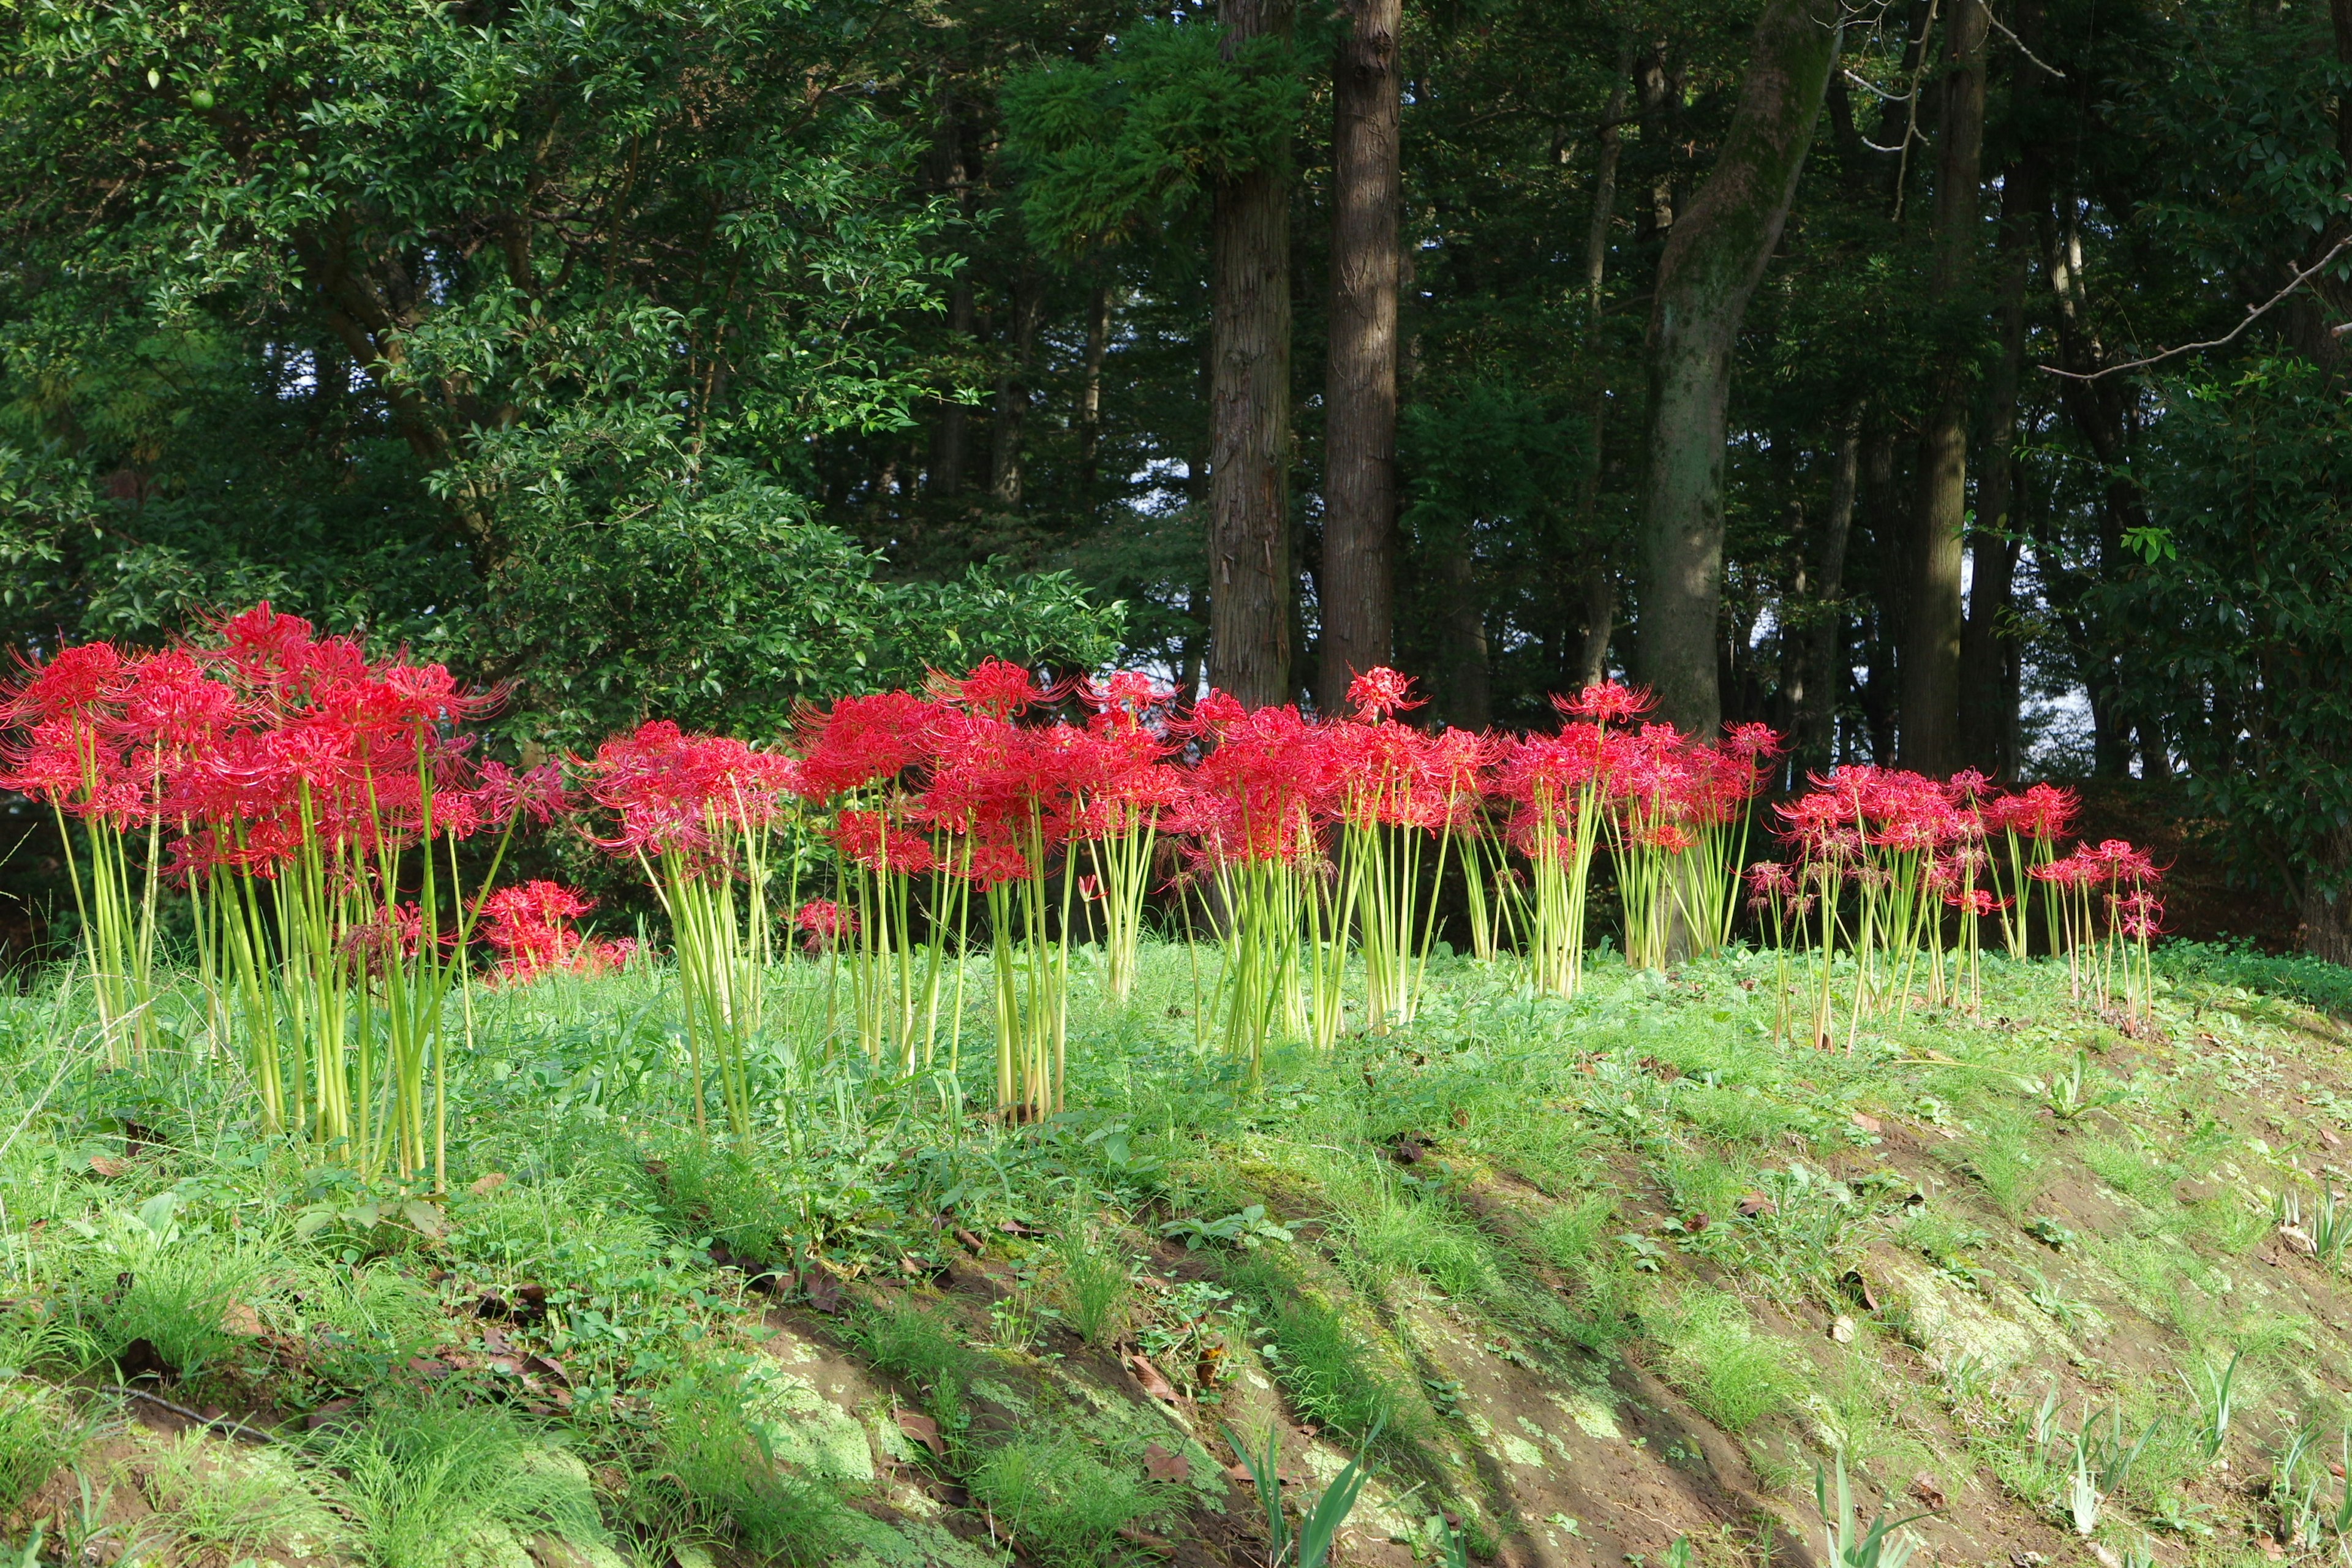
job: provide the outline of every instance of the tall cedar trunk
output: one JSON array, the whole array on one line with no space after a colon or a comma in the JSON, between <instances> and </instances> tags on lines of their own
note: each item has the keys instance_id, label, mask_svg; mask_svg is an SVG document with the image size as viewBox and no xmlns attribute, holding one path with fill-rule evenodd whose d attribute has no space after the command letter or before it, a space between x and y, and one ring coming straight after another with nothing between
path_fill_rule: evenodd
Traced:
<instances>
[{"instance_id":1,"label":"tall cedar trunk","mask_svg":"<svg viewBox=\"0 0 2352 1568\"><path fill-rule=\"evenodd\" d=\"M1110 292L1107 287L1097 286L1089 293L1083 381L1079 399L1079 504L1091 515L1097 500L1101 424L1100 410L1102 373L1108 349L1110 320Z\"/></svg>"},{"instance_id":2,"label":"tall cedar trunk","mask_svg":"<svg viewBox=\"0 0 2352 1568\"><path fill-rule=\"evenodd\" d=\"M1286 148L1253 173L1216 184L1213 195L1212 256L1212 379L1210 406L1211 680L1248 704L1277 703L1290 699L1293 578L1288 504L1291 304ZM1220 11L1228 47L1290 30L1289 0L1221 0Z\"/></svg>"},{"instance_id":3,"label":"tall cedar trunk","mask_svg":"<svg viewBox=\"0 0 2352 1568\"><path fill-rule=\"evenodd\" d=\"M1948 364L1937 378L1921 438L1918 463L1917 550L1904 661L1900 737L1903 765L1932 775L1951 772L1958 754L1961 648L1963 638L1963 569L1971 378L1964 368ZM1990 13L1984 0L1957 0L1958 11L1946 33L1938 137L1930 310L1948 310L1970 293L1979 249L1979 187L1986 93L1985 47Z\"/></svg>"},{"instance_id":4,"label":"tall cedar trunk","mask_svg":"<svg viewBox=\"0 0 2352 1568\"><path fill-rule=\"evenodd\" d=\"M1844 569L1859 482L1864 408L1858 405L1847 418L1837 447L1830 502L1815 542L1811 564L1811 590L1804 632L1804 683L1792 700L1797 762L1804 769L1818 770L1832 765L1836 715L1845 681L1844 658L1846 614L1843 602Z\"/></svg>"},{"instance_id":5,"label":"tall cedar trunk","mask_svg":"<svg viewBox=\"0 0 2352 1568\"><path fill-rule=\"evenodd\" d=\"M1400 124L1402 98L1398 50L1402 0L1346 0L1349 30L1335 58L1329 335L1327 390L1319 696L1325 712L1338 712L1353 675L1391 661L1393 633L1401 176Z\"/></svg>"},{"instance_id":6,"label":"tall cedar trunk","mask_svg":"<svg viewBox=\"0 0 2352 1568\"><path fill-rule=\"evenodd\" d=\"M2000 777L2015 778L2020 763L2013 747L2020 693L2009 681L2011 633L2008 623L2021 550L2011 518L2018 399L2024 356L2024 307L2031 232L2021 184L2013 169L2003 182L2003 216L1995 315L2000 350L1988 387L1985 456L1979 470L1976 526L1970 539L1971 586L1961 652L1959 694L1959 754L1962 762Z\"/></svg>"},{"instance_id":7,"label":"tall cedar trunk","mask_svg":"<svg viewBox=\"0 0 2352 1568\"><path fill-rule=\"evenodd\" d=\"M1686 729L1711 734L1722 717L1716 647L1720 608L1724 521L1722 498L1727 402L1734 344L1746 306L1778 241L1812 133L1839 43L1837 12L1819 0L1769 0L1757 26L1740 100L1708 179L1691 205L1676 217L1660 261L1653 311L1645 483L1640 530L1642 576L1638 650L1644 678L1655 691L1663 717Z\"/></svg>"},{"instance_id":8,"label":"tall cedar trunk","mask_svg":"<svg viewBox=\"0 0 2352 1568\"><path fill-rule=\"evenodd\" d=\"M1020 506L1023 490L1023 434L1030 397L1029 382L1043 301L1043 287L1034 268L1024 264L1013 289L1010 356L999 376L992 433L991 494L997 504L1009 510Z\"/></svg>"},{"instance_id":9,"label":"tall cedar trunk","mask_svg":"<svg viewBox=\"0 0 2352 1568\"><path fill-rule=\"evenodd\" d=\"M1615 611L1616 584L1601 505L1606 418L1611 388L1601 383L1593 390L1590 435L1592 458L1580 482L1578 515L1587 532L1592 557L1579 583L1583 626L1576 668L1580 685L1591 685L1604 679ZM1598 341L1610 233L1614 217L1618 174L1623 145L1622 126L1636 53L1630 37L1621 44L1616 78L1598 135L1599 153L1586 239L1587 354Z\"/></svg>"}]
</instances>

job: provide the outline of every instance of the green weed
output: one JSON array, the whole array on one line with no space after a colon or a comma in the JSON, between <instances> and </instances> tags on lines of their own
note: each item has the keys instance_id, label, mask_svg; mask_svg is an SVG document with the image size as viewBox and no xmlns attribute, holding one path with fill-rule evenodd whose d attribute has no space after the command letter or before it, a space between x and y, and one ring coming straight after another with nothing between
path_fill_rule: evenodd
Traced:
<instances>
[{"instance_id":1,"label":"green weed","mask_svg":"<svg viewBox=\"0 0 2352 1568\"><path fill-rule=\"evenodd\" d=\"M1112 1343L1127 1331L1134 1291L1133 1265L1114 1227L1097 1222L1093 1216L1074 1209L1065 1215L1055 1234L1052 1244L1059 1267L1057 1293L1068 1322L1088 1344L1099 1347Z\"/></svg>"},{"instance_id":2,"label":"green weed","mask_svg":"<svg viewBox=\"0 0 2352 1568\"><path fill-rule=\"evenodd\" d=\"M1744 1307L1736 1297L1718 1291L1694 1289L1658 1323L1655 1331L1667 1348L1667 1375L1707 1418L1732 1434L1743 1433L1759 1421L1783 1409L1802 1392L1805 1382L1785 1346L1757 1332Z\"/></svg>"},{"instance_id":3,"label":"green weed","mask_svg":"<svg viewBox=\"0 0 2352 1568\"><path fill-rule=\"evenodd\" d=\"M290 1557L305 1557L320 1551L338 1552L347 1546L343 1524L298 1466L274 1449L242 1449L236 1445L192 1432L155 1443L144 1452L144 1490L159 1519L184 1544L233 1560L267 1547Z\"/></svg>"},{"instance_id":4,"label":"green weed","mask_svg":"<svg viewBox=\"0 0 2352 1568\"><path fill-rule=\"evenodd\" d=\"M1160 1505L1149 1485L1125 1469L1104 1465L1072 1437L1021 1437L990 1449L964 1477L968 1490L1009 1532L1024 1557L1051 1563L1088 1564L1102 1562L1121 1530L1150 1518Z\"/></svg>"},{"instance_id":5,"label":"green weed","mask_svg":"<svg viewBox=\"0 0 2352 1568\"><path fill-rule=\"evenodd\" d=\"M444 1395L393 1399L371 1407L366 1420L337 1427L318 1446L321 1461L345 1477L338 1490L370 1560L380 1568L442 1568L503 1533L523 1540L542 1533L581 1547L603 1546L609 1541L584 1470L500 1408Z\"/></svg>"}]
</instances>

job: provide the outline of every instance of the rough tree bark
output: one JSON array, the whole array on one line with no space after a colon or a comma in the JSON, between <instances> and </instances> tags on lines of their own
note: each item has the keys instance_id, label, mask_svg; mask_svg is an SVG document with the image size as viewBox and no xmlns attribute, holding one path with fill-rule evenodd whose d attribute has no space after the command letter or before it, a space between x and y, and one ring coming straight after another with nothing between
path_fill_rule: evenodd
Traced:
<instances>
[{"instance_id":1,"label":"rough tree bark","mask_svg":"<svg viewBox=\"0 0 2352 1568\"><path fill-rule=\"evenodd\" d=\"M1605 426L1611 390L1605 384L1595 385L1591 407L1590 437L1593 457L1580 481L1578 515L1588 532L1593 553L1579 583L1583 627L1576 665L1580 685L1590 686L1604 679L1615 611L1616 584L1601 510ZM1621 44L1616 79L1598 135L1599 150L1592 204L1588 220L1585 257L1587 308L1584 337L1589 351L1598 339L1610 234L1614 217L1618 175L1623 146L1622 129L1636 53L1630 37Z\"/></svg>"},{"instance_id":2,"label":"rough tree bark","mask_svg":"<svg viewBox=\"0 0 2352 1568\"><path fill-rule=\"evenodd\" d=\"M1904 766L1939 776L1958 765L1969 431L1972 380L1965 366L1954 364L1938 374L1921 435L1918 463L1917 552L1903 667L1900 748ZM1930 310L1947 310L1971 290L1980 247L1979 187L1986 95L1986 47L1990 14L1984 0L1956 0L1958 13L1946 31L1938 133Z\"/></svg>"},{"instance_id":3,"label":"rough tree bark","mask_svg":"<svg viewBox=\"0 0 2352 1568\"><path fill-rule=\"evenodd\" d=\"M1293 572L1289 521L1291 297L1287 159L1279 154L1255 171L1215 185L1212 225L1212 330L1209 677L1214 685L1252 704L1277 703L1291 698ZM1221 0L1220 12L1229 47L1289 31L1290 0Z\"/></svg>"},{"instance_id":4,"label":"rough tree bark","mask_svg":"<svg viewBox=\"0 0 2352 1568\"><path fill-rule=\"evenodd\" d=\"M1402 198L1399 39L1402 0L1345 0L1348 28L1335 58L1331 251L1318 696L1325 712L1338 712L1353 676L1391 659L1393 635L1400 206Z\"/></svg>"},{"instance_id":5,"label":"rough tree bark","mask_svg":"<svg viewBox=\"0 0 2352 1568\"><path fill-rule=\"evenodd\" d=\"M1716 643L1720 613L1724 523L1722 496L1727 402L1734 344L1745 308L1779 239L1819 114L1839 40L1839 13L1827 0L1769 0L1756 28L1739 101L1710 175L1689 207L1676 217L1660 261L1653 310L1645 481L1640 526L1640 659L1643 677L1657 694L1662 716L1687 729L1711 734L1722 718Z\"/></svg>"}]
</instances>

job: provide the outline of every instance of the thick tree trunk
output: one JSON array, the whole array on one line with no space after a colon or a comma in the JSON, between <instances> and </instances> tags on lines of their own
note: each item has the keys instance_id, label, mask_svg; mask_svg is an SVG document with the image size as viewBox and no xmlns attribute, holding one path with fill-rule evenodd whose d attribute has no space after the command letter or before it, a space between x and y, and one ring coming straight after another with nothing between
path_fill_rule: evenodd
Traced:
<instances>
[{"instance_id":1,"label":"thick tree trunk","mask_svg":"<svg viewBox=\"0 0 2352 1568\"><path fill-rule=\"evenodd\" d=\"M1293 575L1289 520L1291 281L1286 158L1278 156L1264 167L1214 187L1213 213L1210 566L1211 681L1247 703L1275 703L1291 699ZM1221 0L1220 12L1230 45L1289 31L1289 0Z\"/></svg>"},{"instance_id":2,"label":"thick tree trunk","mask_svg":"<svg viewBox=\"0 0 2352 1568\"><path fill-rule=\"evenodd\" d=\"M1917 552L1903 672L1901 754L1904 766L1939 776L1953 770L1958 759L1963 595L1970 378L1964 369L1948 368L1937 376L1920 441ZM1970 292L1980 247L1979 190L1986 89L1985 47L1990 26L1986 0L1956 0L1958 9L1946 33L1936 194L1930 310L1947 310Z\"/></svg>"},{"instance_id":3,"label":"thick tree trunk","mask_svg":"<svg viewBox=\"0 0 2352 1568\"><path fill-rule=\"evenodd\" d=\"M1615 578L1605 559L1586 571L1580 588L1583 609L1583 628L1576 668L1577 684L1580 688L1601 682L1606 677L1608 654L1615 615Z\"/></svg>"},{"instance_id":4,"label":"thick tree trunk","mask_svg":"<svg viewBox=\"0 0 2352 1568\"><path fill-rule=\"evenodd\" d=\"M1677 216L1660 262L1652 318L1650 392L1641 536L1639 652L1643 677L1657 694L1663 717L1686 729L1711 734L1721 721L1716 646L1720 616L1724 521L1722 494L1727 402L1734 344L1745 308L1780 236L1840 41L1838 12L1823 0L1769 0L1757 26L1740 100L1707 181L1687 210Z\"/></svg>"},{"instance_id":5,"label":"thick tree trunk","mask_svg":"<svg viewBox=\"0 0 2352 1568\"><path fill-rule=\"evenodd\" d=\"M1604 680L1616 609L1616 580L1601 506L1606 424L1611 397L1608 384L1594 386L1590 427L1592 459L1580 481L1578 512L1593 554L1580 584L1583 629L1574 670L1580 688ZM1636 54L1630 37L1621 45L1616 78L1598 135L1599 153L1587 231L1585 258L1587 306L1585 338L1588 350L1598 341L1610 235L1614 219L1618 177L1623 145L1622 130Z\"/></svg>"},{"instance_id":6,"label":"thick tree trunk","mask_svg":"<svg viewBox=\"0 0 2352 1568\"><path fill-rule=\"evenodd\" d=\"M2014 169L2003 183L2003 222L1995 318L2001 348L1988 387L1985 456L1979 470L1975 529L1970 541L1971 586L1961 652L1959 691L1959 760L2000 777L2015 778L2020 761L2012 744L2020 694L2009 681L2011 634L2008 624L2021 549L2011 520L2018 398L2024 357L2024 301L2030 246L2029 221Z\"/></svg>"},{"instance_id":7,"label":"thick tree trunk","mask_svg":"<svg viewBox=\"0 0 2352 1568\"><path fill-rule=\"evenodd\" d=\"M1396 513L1395 458L1401 199L1401 86L1398 51L1402 0L1346 0L1349 28L1334 62L1333 206L1326 438L1319 700L1325 712L1338 712L1352 677L1392 658Z\"/></svg>"}]
</instances>

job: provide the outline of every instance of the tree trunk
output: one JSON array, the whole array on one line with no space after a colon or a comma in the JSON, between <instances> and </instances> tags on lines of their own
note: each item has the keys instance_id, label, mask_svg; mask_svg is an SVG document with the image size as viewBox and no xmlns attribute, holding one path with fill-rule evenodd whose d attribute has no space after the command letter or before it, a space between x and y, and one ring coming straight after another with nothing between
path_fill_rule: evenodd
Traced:
<instances>
[{"instance_id":1,"label":"tree trunk","mask_svg":"<svg viewBox=\"0 0 2352 1568\"><path fill-rule=\"evenodd\" d=\"M1651 326L1650 400L1641 533L1640 653L1643 677L1658 696L1662 717L1686 729L1711 735L1721 721L1716 645L1720 614L1724 523L1722 496L1727 402L1734 344L1744 310L1780 237L1840 42L1837 13L1819 0L1769 0L1757 25L1741 96L1711 174L1690 206L1676 217L1660 261Z\"/></svg>"},{"instance_id":2,"label":"tree trunk","mask_svg":"<svg viewBox=\"0 0 2352 1568\"><path fill-rule=\"evenodd\" d=\"M1398 51L1402 0L1347 0L1348 30L1335 58L1329 334L1327 392L1319 700L1325 712L1338 712L1352 677L1392 659L1396 515L1396 437L1401 183L1401 87Z\"/></svg>"},{"instance_id":3,"label":"tree trunk","mask_svg":"<svg viewBox=\"0 0 2352 1568\"><path fill-rule=\"evenodd\" d=\"M1900 752L1904 766L1937 776L1954 770L1959 749L1959 708L1970 377L1964 368L1947 368L1937 376L1920 440L1917 552L1905 650ZM1985 45L1990 26L1986 0L1957 0L1958 13L1946 31L1929 310L1948 312L1970 292L1979 249L1979 187L1986 93Z\"/></svg>"},{"instance_id":4,"label":"tree trunk","mask_svg":"<svg viewBox=\"0 0 2352 1568\"><path fill-rule=\"evenodd\" d=\"M1097 505L1099 471L1101 374L1108 350L1110 319L1110 290L1099 285L1089 292L1084 371L1078 406L1079 443L1079 504L1089 517Z\"/></svg>"},{"instance_id":5,"label":"tree trunk","mask_svg":"<svg viewBox=\"0 0 2352 1568\"><path fill-rule=\"evenodd\" d=\"M999 375L992 432L991 494L997 505L1009 510L1020 507L1023 492L1023 433L1030 398L1029 381L1043 300L1043 284L1032 267L1024 265L1014 284L1011 303L1012 324L1010 357Z\"/></svg>"},{"instance_id":6,"label":"tree trunk","mask_svg":"<svg viewBox=\"0 0 2352 1568\"><path fill-rule=\"evenodd\" d=\"M1587 571L1581 584L1580 594L1583 608L1583 631L1578 654L1577 682L1580 688L1599 683L1606 679L1608 656L1615 613L1615 578L1605 559Z\"/></svg>"},{"instance_id":7,"label":"tree trunk","mask_svg":"<svg viewBox=\"0 0 2352 1568\"><path fill-rule=\"evenodd\" d=\"M1211 561L1211 678L1214 685L1250 704L1276 703L1290 700L1293 576L1289 521L1291 303L1286 156L1278 152L1264 167L1215 186L1212 224ZM1229 47L1290 30L1289 0L1222 0L1220 10Z\"/></svg>"},{"instance_id":8,"label":"tree trunk","mask_svg":"<svg viewBox=\"0 0 2352 1568\"><path fill-rule=\"evenodd\" d=\"M2009 625L2020 547L2011 521L2018 397L2024 356L2024 300L2031 228L2014 169L2004 182L2001 260L1995 312L2000 349L1988 390L1986 457L1980 468L1977 501L1977 524L1970 540L1971 585L1961 652L1959 690L1959 754L1961 762L2003 778L2015 778L2020 762L2013 746L2019 693L2009 682Z\"/></svg>"},{"instance_id":9,"label":"tree trunk","mask_svg":"<svg viewBox=\"0 0 2352 1568\"><path fill-rule=\"evenodd\" d=\"M1796 761L1801 769L1824 769L1833 764L1835 719L1844 684L1843 659L1846 616L1843 604L1844 569L1859 481L1864 408L1857 404L1840 435L1829 504L1812 557L1808 625L1804 629L1803 686L1792 701Z\"/></svg>"}]
</instances>

